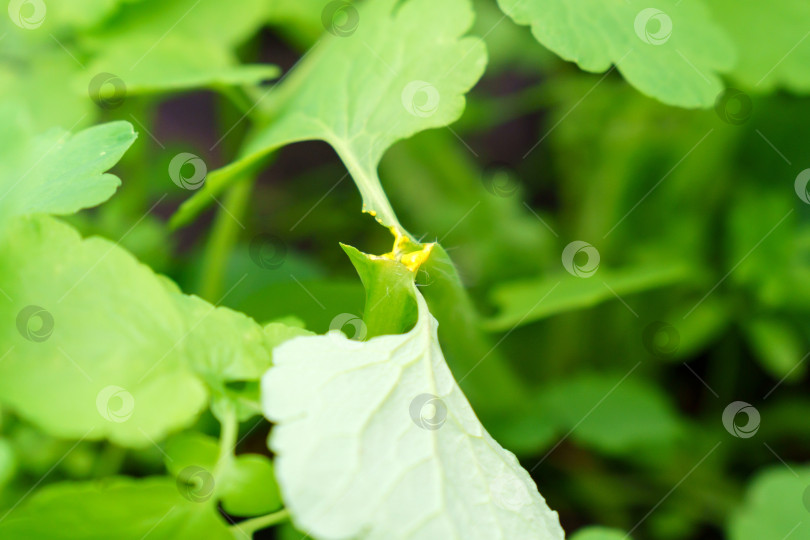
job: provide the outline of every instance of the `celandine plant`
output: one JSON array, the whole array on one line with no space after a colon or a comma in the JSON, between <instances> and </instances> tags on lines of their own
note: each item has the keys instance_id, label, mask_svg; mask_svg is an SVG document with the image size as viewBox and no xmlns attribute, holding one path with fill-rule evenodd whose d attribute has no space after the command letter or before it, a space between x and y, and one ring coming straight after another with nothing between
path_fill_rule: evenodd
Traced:
<instances>
[{"instance_id":1,"label":"celandine plant","mask_svg":"<svg viewBox=\"0 0 810 540\"><path fill-rule=\"evenodd\" d=\"M691 281L696 274L687 263L644 266L614 277L615 288L585 281L600 269L600 252L589 241L572 240L560 251L565 277L555 285L501 290L498 315L482 320L442 242L417 238L402 225L380 182L379 165L392 145L427 129L448 127L463 115L466 95L484 74L488 60L483 39L469 34L477 11L486 14L483 36L506 24L525 25L547 49L591 72L603 73L586 96L616 71L642 93L674 107L715 108L728 124L744 123L752 103L746 92L724 88L722 76L764 89L810 90L808 47L779 59L793 45L800 48L810 15L805 3L785 0L769 14L731 1L663 0L654 6L635 1L499 0L496 5L466 0L281 1L269 0L76 1L12 0L0 29L0 399L8 439L0 436L0 539L249 538L274 526L285 539L562 540L566 534L529 473L483 426L490 426L505 446L539 447L537 440L514 435L534 399L531 389L512 371L485 330L510 332L524 323L622 295ZM221 305L246 276L222 291L230 249L239 235L257 176L287 144L316 140L330 144L362 195L367 228L387 228L390 251L378 255L341 245L366 291L363 319L346 312L333 318L329 332L318 336L293 316L260 321ZM136 146L146 139L165 149L160 186L195 192L169 218L174 229L190 226L209 206L218 209L200 272L200 296L190 295L129 253L150 242L129 236L144 219L156 236L161 230L151 212L166 197L125 184L124 195L95 210L96 222L79 213L111 200L122 181L108 171L132 155L131 169L149 178L149 157ZM232 104L212 150L234 157L216 170L187 148L167 149L150 129L148 96L202 88L215 90ZM245 42L267 24L310 48L283 74L273 65L239 63ZM285 263L287 246L278 237L261 233L251 243L248 254L261 269L278 269ZM675 355L680 335L671 325L656 322L645 330L644 345L658 357ZM742 439L759 428L759 412L735 401L722 419L729 434ZM629 531L590 526L577 531L576 540L617 540L635 532L647 516ZM752 45L763 15L786 22L771 46ZM253 430L269 429L262 417L272 423L267 447L235 451ZM486 188L500 198L514 192L510 177L495 175ZM148 200L149 210L121 223L116 215L133 215L127 201ZM53 446L34 467L19 449ZM668 409L642 391L640 400L667 420ZM95 228L119 232L117 242L86 234ZM807 203L807 171L797 177L796 192ZM625 443L596 434L593 438L615 452ZM735 523L735 539L750 539L743 518ZM418 192L419 205L431 205L431 192ZM439 165L453 158L438 151L431 159ZM741 412L748 416L747 428L734 422Z\"/></svg>"}]
</instances>

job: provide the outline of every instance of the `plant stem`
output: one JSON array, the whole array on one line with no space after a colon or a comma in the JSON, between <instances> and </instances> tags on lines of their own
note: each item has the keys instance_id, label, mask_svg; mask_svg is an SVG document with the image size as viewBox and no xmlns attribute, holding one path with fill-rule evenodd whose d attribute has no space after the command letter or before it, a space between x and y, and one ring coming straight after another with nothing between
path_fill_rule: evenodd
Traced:
<instances>
[{"instance_id":1,"label":"plant stem","mask_svg":"<svg viewBox=\"0 0 810 540\"><path fill-rule=\"evenodd\" d=\"M244 533L251 537L255 532L278 524L288 520L290 516L288 509L282 509L282 510L266 515L253 518L231 526L230 528Z\"/></svg>"},{"instance_id":2,"label":"plant stem","mask_svg":"<svg viewBox=\"0 0 810 540\"><path fill-rule=\"evenodd\" d=\"M222 478L224 473L230 466L233 460L238 432L238 422L234 408L231 406L224 411L219 419L221 424L221 431L219 443L219 456L213 472L215 483L216 487Z\"/></svg>"},{"instance_id":3,"label":"plant stem","mask_svg":"<svg viewBox=\"0 0 810 540\"><path fill-rule=\"evenodd\" d=\"M222 205L216 217L206 246L206 250L203 260L202 282L200 288L200 297L212 302L218 302L222 293L226 268L232 248L238 237L240 232L244 227L240 221L246 210L254 185L253 176L240 180L228 189Z\"/></svg>"},{"instance_id":4,"label":"plant stem","mask_svg":"<svg viewBox=\"0 0 810 540\"><path fill-rule=\"evenodd\" d=\"M215 509L219 498L217 493L221 486L222 480L234 461L234 452L239 425L235 409L232 405L228 404L221 409L220 414L215 414L221 425L221 430L219 444L219 455L212 472L214 483L214 496L209 499L206 504L194 505L194 509L188 516L186 525L189 527L200 519L213 509Z\"/></svg>"}]
</instances>

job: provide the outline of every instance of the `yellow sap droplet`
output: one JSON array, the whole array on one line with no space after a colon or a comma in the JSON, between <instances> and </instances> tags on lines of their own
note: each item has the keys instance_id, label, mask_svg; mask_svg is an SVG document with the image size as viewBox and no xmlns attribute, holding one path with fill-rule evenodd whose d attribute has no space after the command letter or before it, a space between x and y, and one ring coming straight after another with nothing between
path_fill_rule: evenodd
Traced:
<instances>
[{"instance_id":1,"label":"yellow sap droplet","mask_svg":"<svg viewBox=\"0 0 810 540\"><path fill-rule=\"evenodd\" d=\"M406 254L400 257L400 262L403 264L412 272L416 272L419 268L429 257L434 245L432 242L424 246L422 250Z\"/></svg>"}]
</instances>

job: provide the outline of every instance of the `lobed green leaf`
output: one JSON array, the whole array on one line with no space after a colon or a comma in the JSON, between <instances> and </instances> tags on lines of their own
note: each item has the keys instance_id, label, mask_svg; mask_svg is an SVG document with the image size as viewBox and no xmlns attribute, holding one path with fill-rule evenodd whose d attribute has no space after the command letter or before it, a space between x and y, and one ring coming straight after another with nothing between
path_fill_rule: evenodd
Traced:
<instances>
[{"instance_id":1,"label":"lobed green leaf","mask_svg":"<svg viewBox=\"0 0 810 540\"><path fill-rule=\"evenodd\" d=\"M426 129L444 126L456 120L464 109L464 95L482 75L486 61L485 47L480 40L463 36L472 23L473 13L468 0L447 0L440 2L429 0L379 0L361 3L357 9L359 21L355 31L348 36L325 36L264 102L270 121L256 129L238 161L209 174L204 188L184 204L172 220L174 225L186 224L220 192L268 153L292 142L317 139L328 142L340 156L361 192L365 210L375 215L382 224L403 231L382 189L377 171L382 154L395 142Z\"/></svg>"},{"instance_id":2,"label":"lobed green leaf","mask_svg":"<svg viewBox=\"0 0 810 540\"><path fill-rule=\"evenodd\" d=\"M5 134L4 146L0 150L0 224L14 216L30 214L50 214L65 215L100 204L110 198L120 184L119 178L105 172L116 164L137 137L129 122L114 122L89 128L73 135L57 128L31 140L24 136L22 129ZM5 117L11 119L10 110Z\"/></svg>"},{"instance_id":3,"label":"lobed green leaf","mask_svg":"<svg viewBox=\"0 0 810 540\"><path fill-rule=\"evenodd\" d=\"M726 72L734 65L735 53L730 39L714 21L701 0L682 2L675 0L661 0L653 7L640 0L605 2L601 0L497 0L503 11L518 24L531 26L532 32L539 42L564 59L575 62L585 71L604 72L614 65L627 81L645 94L671 105L693 108L711 106L723 88L719 73Z\"/></svg>"}]
</instances>

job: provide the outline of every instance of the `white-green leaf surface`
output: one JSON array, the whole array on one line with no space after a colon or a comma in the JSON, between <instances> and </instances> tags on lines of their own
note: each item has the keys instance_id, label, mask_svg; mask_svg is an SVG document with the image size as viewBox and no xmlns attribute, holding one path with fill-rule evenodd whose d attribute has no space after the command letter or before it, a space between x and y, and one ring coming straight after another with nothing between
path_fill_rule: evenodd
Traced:
<instances>
[{"instance_id":1,"label":"white-green leaf surface","mask_svg":"<svg viewBox=\"0 0 810 540\"><path fill-rule=\"evenodd\" d=\"M550 510L528 473L522 469L514 455L501 447L483 428L445 363L437 336L437 325L420 293L414 288L419 314L415 327L407 334L378 336L366 342L354 342L335 330L323 336L293 338L274 350L274 365L262 379L262 399L266 416L277 423L269 443L276 456L276 472L284 499L297 527L317 539L410 540L456 539L461 540L562 540L564 535L555 512Z\"/></svg>"},{"instance_id":2,"label":"white-green leaf surface","mask_svg":"<svg viewBox=\"0 0 810 540\"><path fill-rule=\"evenodd\" d=\"M464 94L479 80L486 63L485 47L479 38L463 37L473 22L473 12L469 0L405 0L375 0L360 3L357 8L359 21L353 34L340 37L327 34L290 74L277 90L267 96L262 104L267 106L271 120L256 131L237 162L209 174L204 188L182 207L175 219L176 224L185 223L247 167L273 150L292 142L319 139L332 145L347 167L362 194L365 210L375 214L385 226L400 226L381 187L377 167L384 152L395 142L423 130L448 125L461 116L465 103Z\"/></svg>"},{"instance_id":3,"label":"white-green leaf surface","mask_svg":"<svg viewBox=\"0 0 810 540\"><path fill-rule=\"evenodd\" d=\"M713 20L702 0L660 0L652 4L642 0L498 0L501 9L518 24L531 26L532 32L539 42L564 59L575 62L586 71L605 72L613 63L628 82L645 94L672 105L687 107L710 107L723 87L719 74L733 67L735 53L728 36Z\"/></svg>"}]
</instances>

